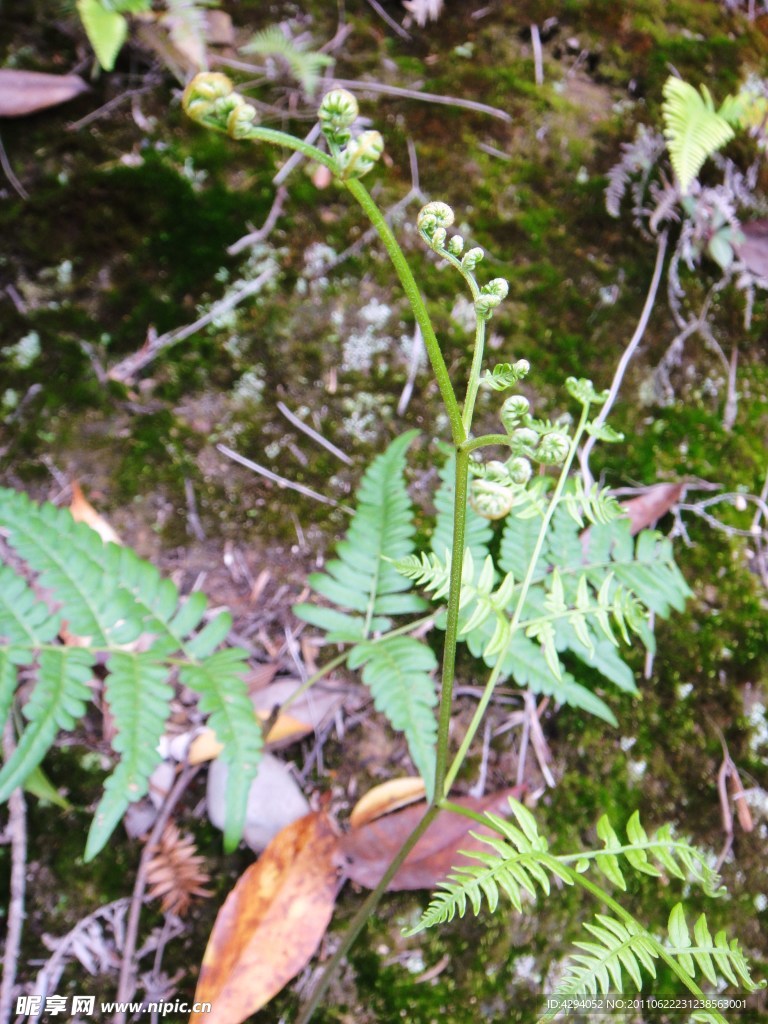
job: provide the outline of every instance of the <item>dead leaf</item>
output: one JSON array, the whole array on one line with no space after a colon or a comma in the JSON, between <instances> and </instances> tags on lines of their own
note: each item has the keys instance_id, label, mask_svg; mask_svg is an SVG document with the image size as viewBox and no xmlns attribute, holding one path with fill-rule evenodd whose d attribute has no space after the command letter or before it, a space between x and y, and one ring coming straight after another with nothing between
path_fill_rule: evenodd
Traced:
<instances>
[{"instance_id":1,"label":"dead leaf","mask_svg":"<svg viewBox=\"0 0 768 1024\"><path fill-rule=\"evenodd\" d=\"M231 17L228 13L221 10L204 10L203 14L205 25L205 35L207 43L214 46L231 47L235 46L235 32Z\"/></svg>"},{"instance_id":2,"label":"dead leaf","mask_svg":"<svg viewBox=\"0 0 768 1024\"><path fill-rule=\"evenodd\" d=\"M380 817L417 801L425 800L425 787L423 779L419 777L406 777L387 781L372 788L357 802L350 815L350 825L354 830Z\"/></svg>"},{"instance_id":3,"label":"dead leaf","mask_svg":"<svg viewBox=\"0 0 768 1024\"><path fill-rule=\"evenodd\" d=\"M662 483L649 487L644 493L637 497L621 503L624 510L630 521L632 536L660 520L675 504L679 499L685 485L681 483Z\"/></svg>"},{"instance_id":4,"label":"dead leaf","mask_svg":"<svg viewBox=\"0 0 768 1024\"><path fill-rule=\"evenodd\" d=\"M443 0L403 0L403 5L420 27L424 27L429 21L438 19L442 11L443 5Z\"/></svg>"},{"instance_id":5,"label":"dead leaf","mask_svg":"<svg viewBox=\"0 0 768 1024\"><path fill-rule=\"evenodd\" d=\"M321 683L312 687L291 703L285 712L280 712L267 737L267 742L273 750L286 746L319 729L342 705L346 693L337 688L325 686ZM263 722L269 720L276 708L280 708L294 695L301 685L298 679L280 679L251 694L253 703Z\"/></svg>"},{"instance_id":6,"label":"dead leaf","mask_svg":"<svg viewBox=\"0 0 768 1024\"><path fill-rule=\"evenodd\" d=\"M75 480L72 484L72 499L69 510L75 521L84 523L97 532L105 543L111 542L121 545L120 537L104 517L100 515L84 496L78 483Z\"/></svg>"},{"instance_id":7,"label":"dead leaf","mask_svg":"<svg viewBox=\"0 0 768 1024\"><path fill-rule=\"evenodd\" d=\"M21 117L66 102L89 90L87 83L77 75L59 75L11 69L0 69L0 117Z\"/></svg>"},{"instance_id":8,"label":"dead leaf","mask_svg":"<svg viewBox=\"0 0 768 1024\"><path fill-rule=\"evenodd\" d=\"M196 1002L209 1001L213 1007L209 1013L193 1013L189 1024L239 1024L261 1008L304 967L314 954L330 922L339 885L337 868L338 840L329 817L323 812L315 812L304 817L278 834L258 861L245 871L219 911L204 957L195 997Z\"/></svg>"},{"instance_id":9,"label":"dead leaf","mask_svg":"<svg viewBox=\"0 0 768 1024\"><path fill-rule=\"evenodd\" d=\"M389 890L431 889L455 867L469 862L459 851L488 850L487 846L469 834L470 830L481 833L488 831L471 820L458 814L441 811L415 846L388 886ZM339 842L345 876L358 884L371 889L376 887L394 856L425 813L426 804L418 804L388 815L341 836ZM480 798L468 797L454 798L454 802L481 814L486 811L502 815L509 810L508 797L520 798L522 787L512 787Z\"/></svg>"},{"instance_id":10,"label":"dead leaf","mask_svg":"<svg viewBox=\"0 0 768 1024\"><path fill-rule=\"evenodd\" d=\"M260 762L257 775L250 787L247 804L244 831L245 842L255 851L264 850L279 832L309 812L309 804L286 764L268 753L264 753ZM207 790L207 807L209 819L218 829L223 829L228 775L228 766L216 759L209 768Z\"/></svg>"}]
</instances>

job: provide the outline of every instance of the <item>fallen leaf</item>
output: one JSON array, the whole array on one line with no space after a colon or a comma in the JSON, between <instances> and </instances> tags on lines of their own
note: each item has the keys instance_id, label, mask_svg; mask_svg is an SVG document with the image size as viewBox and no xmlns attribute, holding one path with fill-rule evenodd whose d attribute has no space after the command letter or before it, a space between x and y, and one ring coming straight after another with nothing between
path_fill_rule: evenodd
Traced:
<instances>
[{"instance_id":1,"label":"fallen leaf","mask_svg":"<svg viewBox=\"0 0 768 1024\"><path fill-rule=\"evenodd\" d=\"M266 752L260 761L258 773L249 790L244 827L244 840L251 849L258 851L264 850L279 832L309 812L309 804L286 764ZM228 765L216 759L209 768L207 788L207 808L209 819L216 828L223 829L228 773Z\"/></svg>"},{"instance_id":2,"label":"fallen leaf","mask_svg":"<svg viewBox=\"0 0 768 1024\"><path fill-rule=\"evenodd\" d=\"M637 497L621 503L631 525L631 533L634 535L657 522L672 508L679 499L685 485L681 483L662 483L649 487L644 493Z\"/></svg>"},{"instance_id":3,"label":"fallen leaf","mask_svg":"<svg viewBox=\"0 0 768 1024\"><path fill-rule=\"evenodd\" d=\"M339 884L337 868L338 840L328 815L323 812L314 812L295 822L277 835L259 860L245 871L219 911L204 957L195 997L196 1002L209 1001L213 1007L209 1013L193 1013L189 1024L239 1024L261 1008L303 968L315 953L331 919Z\"/></svg>"},{"instance_id":4,"label":"fallen leaf","mask_svg":"<svg viewBox=\"0 0 768 1024\"><path fill-rule=\"evenodd\" d=\"M441 811L412 850L388 886L389 890L431 889L456 867L472 862L461 855L460 851L488 850L486 844L470 835L470 831L491 834L476 822L456 813ZM376 887L396 853L424 815L426 804L418 804L388 815L341 836L339 842L344 874L359 885L372 889ZM460 797L452 801L480 814L487 812L503 815L509 808L508 797L520 798L522 787L515 786L480 798Z\"/></svg>"},{"instance_id":5,"label":"fallen leaf","mask_svg":"<svg viewBox=\"0 0 768 1024\"><path fill-rule=\"evenodd\" d=\"M285 712L280 711L267 737L267 743L274 749L286 746L317 730L334 715L341 706L347 691L317 683L291 703ZM271 718L276 708L280 708L294 695L301 685L298 679L280 679L252 693L252 701L263 722Z\"/></svg>"},{"instance_id":6,"label":"fallen leaf","mask_svg":"<svg viewBox=\"0 0 768 1024\"><path fill-rule=\"evenodd\" d=\"M84 496L78 483L75 480L72 484L72 499L69 510L75 521L84 523L97 532L105 543L111 542L121 545L120 537L104 517L100 515Z\"/></svg>"},{"instance_id":7,"label":"fallen leaf","mask_svg":"<svg viewBox=\"0 0 768 1024\"><path fill-rule=\"evenodd\" d=\"M21 117L66 102L89 90L87 83L77 75L59 75L11 69L0 69L0 117Z\"/></svg>"},{"instance_id":8,"label":"fallen leaf","mask_svg":"<svg viewBox=\"0 0 768 1024\"><path fill-rule=\"evenodd\" d=\"M372 788L357 802L350 815L350 825L354 830L380 817L417 801L425 799L425 787L423 779L419 777L406 777L387 781Z\"/></svg>"}]
</instances>

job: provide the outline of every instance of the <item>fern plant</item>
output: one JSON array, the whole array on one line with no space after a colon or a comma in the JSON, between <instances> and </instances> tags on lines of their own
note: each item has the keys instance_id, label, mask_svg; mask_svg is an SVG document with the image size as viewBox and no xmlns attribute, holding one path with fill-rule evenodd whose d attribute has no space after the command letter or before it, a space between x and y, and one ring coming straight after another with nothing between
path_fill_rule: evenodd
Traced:
<instances>
[{"instance_id":1,"label":"fern plant","mask_svg":"<svg viewBox=\"0 0 768 1024\"><path fill-rule=\"evenodd\" d=\"M333 64L333 59L327 55L307 49L285 35L277 25L272 25L253 35L249 43L242 48L245 53L278 58L284 62L293 78L301 85L304 93L311 96L314 92L323 70Z\"/></svg>"},{"instance_id":2,"label":"fern plant","mask_svg":"<svg viewBox=\"0 0 768 1024\"><path fill-rule=\"evenodd\" d=\"M715 1009L704 1009L708 999L699 982L700 975L719 995L721 985L731 984L750 994L767 983L754 981L747 961L737 941L721 930L712 937L705 914L698 915L693 927L693 944L684 906L677 902L670 913L666 939L661 939L645 928L601 885L588 876L596 873L622 891L627 889L626 872L658 878L669 875L684 882L698 884L707 896L716 897L723 893L717 873L709 866L706 855L687 841L675 838L669 825L648 836L636 811L626 823L626 841L622 841L606 815L597 823L597 835L603 847L566 855L553 854L532 813L517 801L509 799L514 822L486 813L480 821L492 832L472 833L489 849L464 855L476 862L456 869L440 887L410 935L465 914L469 906L477 915L485 904L490 912L495 911L503 894L520 913L525 903L550 894L553 881L582 887L613 912L599 915L583 926L588 936L574 943L579 951L567 959L565 976L547 1003L548 1009L541 1021L552 1020L559 1011L588 996L626 991L625 973L639 992L643 986L643 974L656 979L656 962L663 961L695 998L700 1010L690 1019L725 1024L726 1018Z\"/></svg>"},{"instance_id":3,"label":"fern plant","mask_svg":"<svg viewBox=\"0 0 768 1024\"><path fill-rule=\"evenodd\" d=\"M347 648L337 659L361 668L377 702L404 731L414 760L429 785L429 806L358 913L299 1014L296 1024L308 1024L339 966L402 863L441 809L479 817L451 802L448 796L478 731L498 682L510 672L525 685L524 669L538 658L542 692L556 692L585 706L587 690L567 692L568 674L560 655L581 657L631 690L623 662L609 654L617 640L635 631L649 644L648 610L664 615L683 601L688 592L664 540L650 531L632 539L612 498L573 476L574 461L585 438L611 442L621 438L591 411L609 399L588 380L568 378L565 388L581 409L575 421L534 419L524 394L511 394L501 408L502 433L473 434L476 399L482 386L501 393L514 387L530 370L525 359L484 369L486 326L509 289L501 277L480 284L476 272L485 252L451 231L455 214L443 201L428 202L415 222L424 244L461 276L473 299L476 327L464 399L460 400L413 271L382 213L360 179L374 168L384 149L379 132L357 131L358 107L353 95L339 88L325 95L318 113L324 148L259 124L257 111L223 74L200 75L185 90L183 108L195 121L240 139L286 147L326 167L361 208L377 232L399 278L421 332L451 433L451 459L438 492L438 521L432 552L416 555L410 505L401 472L413 432L396 439L365 473L351 527L325 572L311 577L312 588L333 607L297 606L296 613ZM552 878L588 889L612 911L591 928L602 949L583 948L575 969L587 971L572 983L587 992L626 971L633 978L656 957L665 960L688 990L697 991L690 956L707 977L710 959L726 978L749 976L740 953L719 934L711 941L698 923L697 948L687 943L678 912L674 917L671 952L588 875L591 865L621 887L626 866L645 875L687 872L711 890L716 882L698 852L662 831L649 840L635 818L628 825L628 843L621 843L607 821L598 827L604 849L561 858L550 853L529 811L513 805L517 825L480 817L496 831L477 866L458 870L436 897L427 915L429 923L443 921L486 898L493 910L503 889L519 907L523 892L549 891ZM451 761L451 730L456 648L463 638L492 666L475 711ZM417 622L394 625L392 617L423 612L425 602L409 589L415 582L444 603L444 638L436 732L432 717L431 651L409 634ZM507 457L472 463L475 453L492 447ZM493 558L492 530L501 530L498 559ZM590 708L608 717L602 701ZM502 521L497 529L480 521Z\"/></svg>"},{"instance_id":4,"label":"fern plant","mask_svg":"<svg viewBox=\"0 0 768 1024\"><path fill-rule=\"evenodd\" d=\"M76 523L68 512L47 504L38 506L23 494L4 489L0 491L0 530L13 558L0 567L0 715L4 721L12 709L21 677L30 691L20 710L26 721L14 752L0 771L0 801L6 799L38 767L62 730L72 730L89 709L95 673L104 674L104 699L114 719L116 734L112 744L119 761L106 783L88 835L84 857L89 861L103 848L130 803L146 795L150 775L161 759L157 747L170 713L174 677L198 695L199 704L226 750L222 755L230 767L225 834L225 847L233 850L241 835L249 786L256 774L263 738L245 686L246 652L236 648L218 649L229 633L231 618L224 612L206 621L206 598L198 591L182 601L174 584L128 548L106 543L86 525Z\"/></svg>"}]
</instances>

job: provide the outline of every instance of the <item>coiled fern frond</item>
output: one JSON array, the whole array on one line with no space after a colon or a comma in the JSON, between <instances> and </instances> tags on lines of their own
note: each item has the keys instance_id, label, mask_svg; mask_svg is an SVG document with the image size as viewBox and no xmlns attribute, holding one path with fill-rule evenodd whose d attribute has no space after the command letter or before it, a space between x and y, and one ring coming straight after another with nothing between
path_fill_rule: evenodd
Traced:
<instances>
[{"instance_id":1,"label":"coiled fern frond","mask_svg":"<svg viewBox=\"0 0 768 1024\"><path fill-rule=\"evenodd\" d=\"M231 618L223 613L205 623L206 598L197 592L183 602L174 584L128 548L106 543L86 525L75 523L68 511L34 503L22 493L0 489L0 528L21 566L0 565L0 712L6 718L13 703L21 668L35 680L21 714L27 720L14 753L0 771L0 800L5 800L42 761L61 730L71 730L86 711L91 695L90 683L98 663L106 673L105 698L114 719L116 733L113 746L120 759L107 782L89 832L85 855L90 860L104 846L129 804L146 795L149 777L161 758L156 749L170 713L174 676L200 696L200 706L223 745L232 780L226 812L225 845L231 850L240 840L249 785L256 774L263 738L242 676L247 668L245 651L234 648L216 651L230 630ZM76 644L60 640L63 624Z\"/></svg>"}]
</instances>

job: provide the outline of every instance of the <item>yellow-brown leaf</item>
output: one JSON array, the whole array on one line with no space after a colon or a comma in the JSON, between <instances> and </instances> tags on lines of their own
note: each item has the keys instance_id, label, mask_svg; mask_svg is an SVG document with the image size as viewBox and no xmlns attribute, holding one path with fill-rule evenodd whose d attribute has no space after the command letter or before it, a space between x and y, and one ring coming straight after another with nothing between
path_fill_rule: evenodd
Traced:
<instances>
[{"instance_id":1,"label":"yellow-brown leaf","mask_svg":"<svg viewBox=\"0 0 768 1024\"><path fill-rule=\"evenodd\" d=\"M338 887L338 841L329 817L324 812L313 812L282 830L269 845L259 860L245 871L219 912L205 954L195 997L196 1002L207 1001L212 1004L211 1013L192 1014L189 1024L239 1024L261 1008L301 970L314 954L326 930L332 914Z\"/></svg>"}]
</instances>

